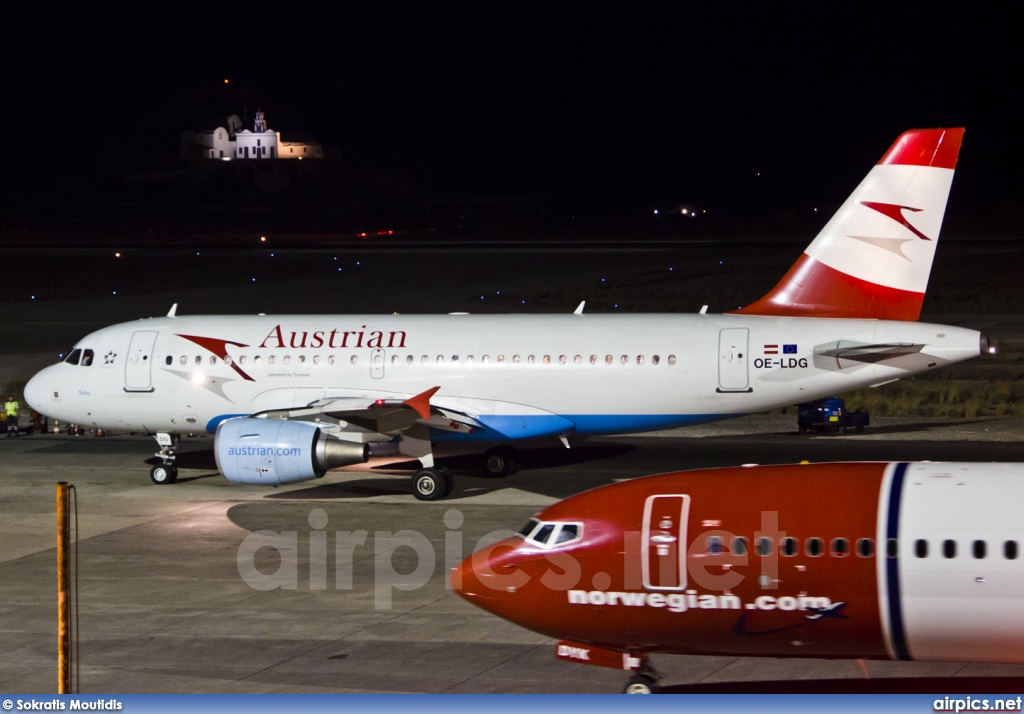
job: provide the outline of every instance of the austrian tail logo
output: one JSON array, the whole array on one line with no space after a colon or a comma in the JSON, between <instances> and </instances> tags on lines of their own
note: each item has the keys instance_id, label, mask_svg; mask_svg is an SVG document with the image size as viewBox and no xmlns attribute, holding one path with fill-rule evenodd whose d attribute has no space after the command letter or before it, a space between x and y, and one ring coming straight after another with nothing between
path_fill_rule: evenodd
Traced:
<instances>
[{"instance_id":1,"label":"austrian tail logo","mask_svg":"<svg viewBox=\"0 0 1024 714\"><path fill-rule=\"evenodd\" d=\"M894 221L908 230L920 239L925 241L932 242L932 240L909 222L902 211L919 212L923 209L895 204L871 201L860 201L861 205L873 210ZM888 251L907 260L911 259L903 251L903 244L914 241L914 238L893 238L885 237L848 235L850 237Z\"/></svg>"},{"instance_id":2,"label":"austrian tail logo","mask_svg":"<svg viewBox=\"0 0 1024 714\"><path fill-rule=\"evenodd\" d=\"M922 209L886 203L869 201L861 201L861 204L895 221L909 230L921 239L928 241L932 240L925 235L911 224L901 212L905 210L913 212L920 212Z\"/></svg>"},{"instance_id":3,"label":"austrian tail logo","mask_svg":"<svg viewBox=\"0 0 1024 714\"><path fill-rule=\"evenodd\" d=\"M227 345L237 346L243 348L248 347L248 345L236 342L215 338L178 334L177 336L188 340L204 348L229 364L229 366L247 381L256 381L238 366L234 360L228 362Z\"/></svg>"}]
</instances>

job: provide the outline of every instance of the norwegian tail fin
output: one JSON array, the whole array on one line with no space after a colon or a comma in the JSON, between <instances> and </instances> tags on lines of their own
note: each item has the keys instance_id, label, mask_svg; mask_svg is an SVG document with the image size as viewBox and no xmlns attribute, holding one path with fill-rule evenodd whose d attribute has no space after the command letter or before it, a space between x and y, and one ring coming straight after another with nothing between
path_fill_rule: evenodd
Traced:
<instances>
[{"instance_id":1,"label":"norwegian tail fin","mask_svg":"<svg viewBox=\"0 0 1024 714\"><path fill-rule=\"evenodd\" d=\"M735 314L784 316L870 318L913 321L919 318L963 134L964 128L914 129L902 134L834 215L783 278L768 294Z\"/></svg>"}]
</instances>

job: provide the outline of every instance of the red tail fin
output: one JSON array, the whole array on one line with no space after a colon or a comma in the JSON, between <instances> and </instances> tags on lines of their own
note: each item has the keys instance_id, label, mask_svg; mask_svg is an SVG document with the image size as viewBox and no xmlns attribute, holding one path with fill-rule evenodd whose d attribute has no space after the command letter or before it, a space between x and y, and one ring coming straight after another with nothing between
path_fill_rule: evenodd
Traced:
<instances>
[{"instance_id":1,"label":"red tail fin","mask_svg":"<svg viewBox=\"0 0 1024 714\"><path fill-rule=\"evenodd\" d=\"M921 309L964 128L912 130L901 135L771 292L736 313L759 315L917 320Z\"/></svg>"}]
</instances>

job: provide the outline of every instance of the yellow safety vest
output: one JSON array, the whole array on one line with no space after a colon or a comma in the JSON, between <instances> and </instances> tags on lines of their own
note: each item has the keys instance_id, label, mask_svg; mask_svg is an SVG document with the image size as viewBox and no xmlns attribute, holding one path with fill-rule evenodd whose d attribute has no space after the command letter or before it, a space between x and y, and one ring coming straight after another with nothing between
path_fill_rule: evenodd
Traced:
<instances>
[{"instance_id":1,"label":"yellow safety vest","mask_svg":"<svg viewBox=\"0 0 1024 714\"><path fill-rule=\"evenodd\" d=\"M9 401L5 403L6 414L9 416L17 416L19 409L19 403L16 401Z\"/></svg>"}]
</instances>

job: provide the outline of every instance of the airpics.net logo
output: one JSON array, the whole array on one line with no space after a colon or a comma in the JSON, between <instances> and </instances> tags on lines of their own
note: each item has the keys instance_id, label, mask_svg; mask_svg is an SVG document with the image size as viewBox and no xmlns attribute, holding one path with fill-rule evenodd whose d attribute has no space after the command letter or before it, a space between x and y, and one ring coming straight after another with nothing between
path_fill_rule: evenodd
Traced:
<instances>
[{"instance_id":1,"label":"airpics.net logo","mask_svg":"<svg viewBox=\"0 0 1024 714\"><path fill-rule=\"evenodd\" d=\"M734 609L730 592L752 573L736 572L748 564L748 553L718 553L710 557L704 546L712 537L719 543L731 543L732 533L719 529L704 531L693 538L684 556L687 587L700 587L705 593L697 597L695 589L672 597L632 592L644 590L641 561L651 553L643 548L641 532L624 532L621 591L611 591L612 579L608 573L596 572L585 583L582 565L570 548L531 552L531 575L522 568L493 571L489 562L497 544L517 534L510 530L494 530L467 544L462 529L465 515L454 507L443 514L444 534L430 537L416 530L382 531L342 530L328 532L329 516L322 508L311 509L306 519L310 530L256 531L246 535L235 554L238 573L246 584L259 591L308 589L350 591L372 585L375 609L390 610L395 592L415 591L425 586L439 573L448 588L461 586L461 570L457 567L471 551L473 571L486 574L480 584L497 592L515 592L536 578L545 589L569 594L570 602L607 603L629 606L635 603L675 612L708 609L709 598L715 598L716 609ZM757 578L763 591L779 588L778 548L771 553L757 557ZM764 511L755 538L766 538L778 543L787 535L778 529L778 512ZM805 609L802 602L791 608L788 597L755 603L757 609ZM671 556L669 571L674 578L679 556ZM811 598L827 604L829 598Z\"/></svg>"},{"instance_id":2,"label":"airpics.net logo","mask_svg":"<svg viewBox=\"0 0 1024 714\"><path fill-rule=\"evenodd\" d=\"M933 700L933 712L950 712L957 713L1013 711L1017 712L1021 711L1023 696L990 699L986 698L956 698L948 696Z\"/></svg>"}]
</instances>

